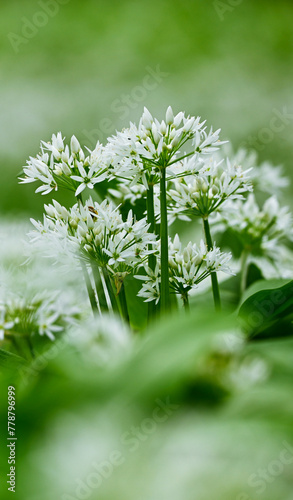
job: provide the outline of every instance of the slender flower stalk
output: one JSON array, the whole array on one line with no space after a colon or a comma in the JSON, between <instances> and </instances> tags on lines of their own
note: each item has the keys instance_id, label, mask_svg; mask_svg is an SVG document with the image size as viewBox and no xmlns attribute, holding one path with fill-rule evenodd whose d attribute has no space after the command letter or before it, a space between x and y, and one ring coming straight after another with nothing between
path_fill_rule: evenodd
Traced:
<instances>
[{"instance_id":1,"label":"slender flower stalk","mask_svg":"<svg viewBox=\"0 0 293 500\"><path fill-rule=\"evenodd\" d=\"M184 307L186 312L189 312L190 308L189 301L188 292L184 293L186 294L182 294L183 305Z\"/></svg>"},{"instance_id":2,"label":"slender flower stalk","mask_svg":"<svg viewBox=\"0 0 293 500\"><path fill-rule=\"evenodd\" d=\"M151 233L155 233L155 223L154 200L154 188L153 184L148 184L147 197L147 221L149 225L149 230ZM156 304L153 302L148 302L148 320L149 322L153 316L154 318L156 311ZM156 258L154 254L150 253L148 257L148 265L151 270L154 271L156 266ZM152 245L149 245L149 250L152 250Z\"/></svg>"},{"instance_id":3,"label":"slender flower stalk","mask_svg":"<svg viewBox=\"0 0 293 500\"><path fill-rule=\"evenodd\" d=\"M246 289L247 282L248 266L248 260L249 254L248 250L244 248L242 252L241 259L241 268L240 291L241 297L242 297Z\"/></svg>"},{"instance_id":4,"label":"slender flower stalk","mask_svg":"<svg viewBox=\"0 0 293 500\"><path fill-rule=\"evenodd\" d=\"M124 283L122 283L119 293L117 296L120 305L121 315L128 324L130 322L129 317L128 309L127 304L125 289Z\"/></svg>"},{"instance_id":5,"label":"slender flower stalk","mask_svg":"<svg viewBox=\"0 0 293 500\"><path fill-rule=\"evenodd\" d=\"M170 307L169 284L169 269L168 246L168 227L167 210L166 187L166 170L163 168L161 172L160 187L160 199L161 221L160 231L161 243L161 305L162 311L167 311Z\"/></svg>"},{"instance_id":6,"label":"slender flower stalk","mask_svg":"<svg viewBox=\"0 0 293 500\"><path fill-rule=\"evenodd\" d=\"M29 335L28 335L24 338L26 338L27 343L30 354L33 360L36 357L33 345L31 341L31 339Z\"/></svg>"},{"instance_id":7,"label":"slender flower stalk","mask_svg":"<svg viewBox=\"0 0 293 500\"><path fill-rule=\"evenodd\" d=\"M81 258L80 261L84 278L88 295L91 306L93 313L94 313L98 311L100 312L95 296L91 283L88 272L88 270L85 263L84 263Z\"/></svg>"},{"instance_id":8,"label":"slender flower stalk","mask_svg":"<svg viewBox=\"0 0 293 500\"><path fill-rule=\"evenodd\" d=\"M211 275L212 288L215 307L216 310L219 311L221 310L221 303L220 294L217 276L216 272L212 272ZM213 249L213 245L210 230L208 219L209 218L203 218L203 223L206 240L208 250L212 250Z\"/></svg>"},{"instance_id":9,"label":"slender flower stalk","mask_svg":"<svg viewBox=\"0 0 293 500\"><path fill-rule=\"evenodd\" d=\"M100 272L103 278L105 283L106 289L108 293L111 304L111 306L112 310L117 312L118 310L117 298L116 297L114 291L112 282L108 272L107 269L100 269Z\"/></svg>"},{"instance_id":10,"label":"slender flower stalk","mask_svg":"<svg viewBox=\"0 0 293 500\"><path fill-rule=\"evenodd\" d=\"M97 296L98 301L99 303L100 313L104 312L108 312L110 308L109 299L108 301L106 295L107 291L105 289L105 283L102 277L99 267L93 262L91 266L93 274Z\"/></svg>"}]
</instances>

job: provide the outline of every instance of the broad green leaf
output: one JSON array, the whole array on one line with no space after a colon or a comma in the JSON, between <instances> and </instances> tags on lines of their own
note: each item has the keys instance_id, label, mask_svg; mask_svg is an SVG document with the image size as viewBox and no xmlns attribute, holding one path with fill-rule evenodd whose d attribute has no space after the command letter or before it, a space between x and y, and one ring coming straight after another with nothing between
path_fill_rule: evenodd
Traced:
<instances>
[{"instance_id":1,"label":"broad green leaf","mask_svg":"<svg viewBox=\"0 0 293 500\"><path fill-rule=\"evenodd\" d=\"M293 334L293 330L291 320L291 315L293 315L293 282L292 281L280 287L275 288L263 289L249 296L239 309L239 316L241 323L248 334L252 337L276 337L285 336Z\"/></svg>"}]
</instances>

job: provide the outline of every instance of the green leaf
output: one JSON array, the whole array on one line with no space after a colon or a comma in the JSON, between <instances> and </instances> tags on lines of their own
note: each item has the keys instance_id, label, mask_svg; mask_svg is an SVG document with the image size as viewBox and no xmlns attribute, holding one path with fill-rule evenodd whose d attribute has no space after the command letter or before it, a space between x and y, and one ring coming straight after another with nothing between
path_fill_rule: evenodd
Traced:
<instances>
[{"instance_id":1,"label":"green leaf","mask_svg":"<svg viewBox=\"0 0 293 500\"><path fill-rule=\"evenodd\" d=\"M144 329L147 323L147 303L144 302L142 298L136 296L142 286L142 281L136 279L132 276L127 276L124 282L129 316L132 327L139 330Z\"/></svg>"},{"instance_id":2,"label":"green leaf","mask_svg":"<svg viewBox=\"0 0 293 500\"><path fill-rule=\"evenodd\" d=\"M241 302L240 306L241 305L251 296L257 293L258 292L266 290L270 290L282 287L290 282L290 280L280 279L273 279L267 280L263 279L257 281L252 284L246 289L244 293Z\"/></svg>"},{"instance_id":3,"label":"green leaf","mask_svg":"<svg viewBox=\"0 0 293 500\"><path fill-rule=\"evenodd\" d=\"M261 290L249 296L241 306L239 312L239 318L242 325L250 337L262 338L288 336L293 334L292 320L293 318L293 280L280 287L272 287L272 282L270 288ZM262 286L266 286L263 282Z\"/></svg>"},{"instance_id":4,"label":"green leaf","mask_svg":"<svg viewBox=\"0 0 293 500\"><path fill-rule=\"evenodd\" d=\"M13 369L23 365L27 363L26 362L25 359L10 352L2 349L0 349L0 367L2 368L6 368Z\"/></svg>"}]
</instances>

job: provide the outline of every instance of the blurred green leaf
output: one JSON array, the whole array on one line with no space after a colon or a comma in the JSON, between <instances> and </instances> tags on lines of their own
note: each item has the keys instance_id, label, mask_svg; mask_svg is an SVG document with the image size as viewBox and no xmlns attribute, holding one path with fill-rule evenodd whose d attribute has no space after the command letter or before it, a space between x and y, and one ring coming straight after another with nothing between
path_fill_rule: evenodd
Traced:
<instances>
[{"instance_id":1,"label":"blurred green leaf","mask_svg":"<svg viewBox=\"0 0 293 500\"><path fill-rule=\"evenodd\" d=\"M241 306L239 312L239 317L242 325L250 337L256 338L277 337L291 335L293 331L291 322L293 313L293 282L292 281L280 287L271 288L262 290L249 296Z\"/></svg>"}]
</instances>

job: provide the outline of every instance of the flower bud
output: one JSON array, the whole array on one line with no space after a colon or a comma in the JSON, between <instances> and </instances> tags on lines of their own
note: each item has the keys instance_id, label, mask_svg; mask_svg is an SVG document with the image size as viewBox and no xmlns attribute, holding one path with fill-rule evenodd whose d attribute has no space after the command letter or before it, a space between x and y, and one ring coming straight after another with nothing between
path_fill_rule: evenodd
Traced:
<instances>
[{"instance_id":1,"label":"flower bud","mask_svg":"<svg viewBox=\"0 0 293 500\"><path fill-rule=\"evenodd\" d=\"M70 226L74 229L77 229L78 225L76 220L74 219L70 219L69 222Z\"/></svg>"},{"instance_id":2,"label":"flower bud","mask_svg":"<svg viewBox=\"0 0 293 500\"><path fill-rule=\"evenodd\" d=\"M177 267L177 266L173 258L174 257L169 257L169 266L174 269L178 268Z\"/></svg>"},{"instance_id":3,"label":"flower bud","mask_svg":"<svg viewBox=\"0 0 293 500\"><path fill-rule=\"evenodd\" d=\"M158 143L160 139L160 137L157 127L153 121L152 126L152 133L155 143Z\"/></svg>"},{"instance_id":4,"label":"flower bud","mask_svg":"<svg viewBox=\"0 0 293 500\"><path fill-rule=\"evenodd\" d=\"M173 111L170 105L167 109L166 114L166 123L167 125L171 125L172 124L174 120L174 116Z\"/></svg>"},{"instance_id":5,"label":"flower bud","mask_svg":"<svg viewBox=\"0 0 293 500\"><path fill-rule=\"evenodd\" d=\"M68 163L69 161L69 156L68 151L63 151L61 154L61 160L64 162Z\"/></svg>"},{"instance_id":6,"label":"flower bud","mask_svg":"<svg viewBox=\"0 0 293 500\"><path fill-rule=\"evenodd\" d=\"M191 131L192 128L195 121L195 119L196 118L192 117L191 118L187 120L183 127L183 131L187 133Z\"/></svg>"},{"instance_id":7,"label":"flower bud","mask_svg":"<svg viewBox=\"0 0 293 500\"><path fill-rule=\"evenodd\" d=\"M165 135L167 130L166 124L164 120L161 123L160 127L160 131L162 135Z\"/></svg>"},{"instance_id":8,"label":"flower bud","mask_svg":"<svg viewBox=\"0 0 293 500\"><path fill-rule=\"evenodd\" d=\"M87 234L87 232L80 226L78 226L78 233L81 238L85 238Z\"/></svg>"},{"instance_id":9,"label":"flower bud","mask_svg":"<svg viewBox=\"0 0 293 500\"><path fill-rule=\"evenodd\" d=\"M179 145L180 141L181 138L179 134L176 135L178 136L175 136L171 143L172 148L176 148Z\"/></svg>"},{"instance_id":10,"label":"flower bud","mask_svg":"<svg viewBox=\"0 0 293 500\"><path fill-rule=\"evenodd\" d=\"M54 209L52 205L46 205L45 203L44 207L45 211L49 217L55 218L56 216L55 210Z\"/></svg>"},{"instance_id":11,"label":"flower bud","mask_svg":"<svg viewBox=\"0 0 293 500\"><path fill-rule=\"evenodd\" d=\"M63 175L70 176L72 172L71 171L71 170L68 165L64 162L62 162L62 172L65 174Z\"/></svg>"},{"instance_id":12,"label":"flower bud","mask_svg":"<svg viewBox=\"0 0 293 500\"><path fill-rule=\"evenodd\" d=\"M79 152L80 148L80 144L76 137L73 135L71 139L71 143L70 144L71 150L73 154L77 154Z\"/></svg>"},{"instance_id":13,"label":"flower bud","mask_svg":"<svg viewBox=\"0 0 293 500\"><path fill-rule=\"evenodd\" d=\"M62 168L58 163L56 166L55 164L54 172L57 176L61 176L63 173Z\"/></svg>"},{"instance_id":14,"label":"flower bud","mask_svg":"<svg viewBox=\"0 0 293 500\"><path fill-rule=\"evenodd\" d=\"M200 185L200 189L203 193L207 193L208 191L208 185L204 178L199 178L198 181L199 187Z\"/></svg>"},{"instance_id":15,"label":"flower bud","mask_svg":"<svg viewBox=\"0 0 293 500\"><path fill-rule=\"evenodd\" d=\"M153 121L153 118L151 114L147 108L145 107L144 106L144 111L142 117L142 123L147 130L151 130Z\"/></svg>"},{"instance_id":16,"label":"flower bud","mask_svg":"<svg viewBox=\"0 0 293 500\"><path fill-rule=\"evenodd\" d=\"M57 213L61 215L62 209L62 207L60 203L55 200L52 200L54 207L57 212Z\"/></svg>"},{"instance_id":17,"label":"flower bud","mask_svg":"<svg viewBox=\"0 0 293 500\"><path fill-rule=\"evenodd\" d=\"M55 146L60 152L64 150L64 143L63 141L61 132L58 132L57 136L55 136Z\"/></svg>"},{"instance_id":18,"label":"flower bud","mask_svg":"<svg viewBox=\"0 0 293 500\"><path fill-rule=\"evenodd\" d=\"M188 263L190 260L190 255L188 249L189 248L185 248L183 251L183 259L185 263Z\"/></svg>"},{"instance_id":19,"label":"flower bud","mask_svg":"<svg viewBox=\"0 0 293 500\"><path fill-rule=\"evenodd\" d=\"M173 122L176 128L178 128L180 125L184 117L184 113L183 112L179 112L174 118Z\"/></svg>"},{"instance_id":20,"label":"flower bud","mask_svg":"<svg viewBox=\"0 0 293 500\"><path fill-rule=\"evenodd\" d=\"M180 251L181 247L180 239L179 238L178 234L176 234L174 238L173 245L175 251L178 252Z\"/></svg>"}]
</instances>

